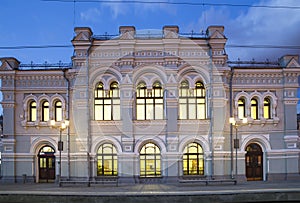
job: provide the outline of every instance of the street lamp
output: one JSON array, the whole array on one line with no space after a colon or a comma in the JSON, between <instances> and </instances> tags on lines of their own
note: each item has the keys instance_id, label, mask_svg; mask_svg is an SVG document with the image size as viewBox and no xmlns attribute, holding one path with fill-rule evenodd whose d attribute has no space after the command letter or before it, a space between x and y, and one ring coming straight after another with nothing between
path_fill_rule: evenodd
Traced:
<instances>
[{"instance_id":1,"label":"street lamp","mask_svg":"<svg viewBox=\"0 0 300 203\"><path fill-rule=\"evenodd\" d=\"M233 126L234 126L236 134L235 132L235 136L234 142L235 156L235 177L236 179L238 174L237 169L237 151L239 147L238 131L238 127L244 124L244 125L248 122L247 119L248 118L242 118L242 124L238 124L234 117L230 117L229 119L229 123Z\"/></svg>"},{"instance_id":2,"label":"street lamp","mask_svg":"<svg viewBox=\"0 0 300 203\"><path fill-rule=\"evenodd\" d=\"M59 129L60 134L58 143L59 159L59 169L58 182L60 186L61 176L61 151L63 151L63 146L62 135L62 131L66 129L69 125L69 120L60 121L60 125L56 125L56 121L54 120L50 120L50 126L54 127Z\"/></svg>"}]
</instances>

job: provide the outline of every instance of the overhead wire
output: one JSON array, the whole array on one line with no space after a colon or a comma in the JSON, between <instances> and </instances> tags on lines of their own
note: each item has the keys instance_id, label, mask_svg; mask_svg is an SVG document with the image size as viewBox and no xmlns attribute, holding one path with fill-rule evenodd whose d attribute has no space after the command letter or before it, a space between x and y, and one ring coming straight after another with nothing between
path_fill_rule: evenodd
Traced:
<instances>
[{"instance_id":1,"label":"overhead wire","mask_svg":"<svg viewBox=\"0 0 300 203\"><path fill-rule=\"evenodd\" d=\"M219 6L240 7L246 7L261 8L282 9L300 9L300 6L287 6L281 5L277 6L271 5L261 5L241 4L221 3L216 3L202 2L202 3L183 1L179 2L161 1L149 1L131 0L127 1L117 0L42 0L40 1L53 2L61 2L70 3L74 2L83 3L107 3L128 4L160 4L177 5L198 6Z\"/></svg>"}]
</instances>

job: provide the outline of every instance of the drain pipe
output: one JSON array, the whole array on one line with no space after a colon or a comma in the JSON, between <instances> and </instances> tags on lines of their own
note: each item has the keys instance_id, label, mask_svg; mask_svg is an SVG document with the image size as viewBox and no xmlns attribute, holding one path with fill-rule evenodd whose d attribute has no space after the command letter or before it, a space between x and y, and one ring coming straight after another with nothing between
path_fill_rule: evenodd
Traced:
<instances>
[{"instance_id":1,"label":"drain pipe","mask_svg":"<svg viewBox=\"0 0 300 203\"><path fill-rule=\"evenodd\" d=\"M69 99L70 97L70 82L69 78L67 78L66 74L67 68L63 68L65 69L62 69L63 73L63 76L67 82L67 91L66 95L67 103L66 101L67 106L66 119L70 121L69 115L70 109ZM70 127L68 127L67 130L67 167L68 175L67 173L68 181L70 178Z\"/></svg>"},{"instance_id":2,"label":"drain pipe","mask_svg":"<svg viewBox=\"0 0 300 203\"><path fill-rule=\"evenodd\" d=\"M232 87L232 81L234 73L234 68L232 67L230 67L230 72L229 89L229 98L230 96L229 100L230 104L229 103L230 113L230 117L233 117L233 109L232 104L233 106L232 101L233 96ZM230 160L231 158L230 167L230 171L231 179L234 179L233 170L233 126L231 122L230 127Z\"/></svg>"},{"instance_id":3,"label":"drain pipe","mask_svg":"<svg viewBox=\"0 0 300 203\"><path fill-rule=\"evenodd\" d=\"M213 72L212 49L211 45L208 42L209 52L209 72L210 82L209 93L210 91L209 98L209 115L210 119L209 136L209 145L211 152L211 170L210 179L214 179L214 149L213 130L213 126L214 122L213 115Z\"/></svg>"}]
</instances>

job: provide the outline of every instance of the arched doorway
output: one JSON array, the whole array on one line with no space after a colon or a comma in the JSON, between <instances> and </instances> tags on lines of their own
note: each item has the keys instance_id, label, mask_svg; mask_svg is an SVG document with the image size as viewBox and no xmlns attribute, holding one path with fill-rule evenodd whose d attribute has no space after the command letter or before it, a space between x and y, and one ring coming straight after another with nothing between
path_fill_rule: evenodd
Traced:
<instances>
[{"instance_id":1,"label":"arched doorway","mask_svg":"<svg viewBox=\"0 0 300 203\"><path fill-rule=\"evenodd\" d=\"M55 178L55 157L54 155L55 151L52 147L48 146L45 146L41 148L38 155L38 159L39 177L39 182L54 182Z\"/></svg>"},{"instance_id":2,"label":"arched doorway","mask_svg":"<svg viewBox=\"0 0 300 203\"><path fill-rule=\"evenodd\" d=\"M250 143L246 148L246 155L245 159L246 171L246 175L247 181L258 181L263 180L263 153L261 148L258 144L254 143Z\"/></svg>"}]
</instances>

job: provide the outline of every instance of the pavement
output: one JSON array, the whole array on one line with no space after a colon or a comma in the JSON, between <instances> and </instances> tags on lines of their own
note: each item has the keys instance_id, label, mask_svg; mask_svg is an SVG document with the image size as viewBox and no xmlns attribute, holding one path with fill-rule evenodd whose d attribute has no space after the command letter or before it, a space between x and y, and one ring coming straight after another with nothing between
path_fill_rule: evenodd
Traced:
<instances>
[{"instance_id":1,"label":"pavement","mask_svg":"<svg viewBox=\"0 0 300 203\"><path fill-rule=\"evenodd\" d=\"M0 184L0 202L11 202L15 203L24 202L82 202L80 203L89 202L141 202L145 203L150 202L168 202L172 201L172 203L179 202L227 202L300 202L300 182L296 181L263 182L261 181L252 181L248 182L238 183L235 185L231 183L212 183L207 186L200 183L161 184L142 184L126 185L122 184L118 185L99 184L88 187L84 185L69 185L61 187L54 183L36 183ZM80 201L77 201L79 197Z\"/></svg>"}]
</instances>

